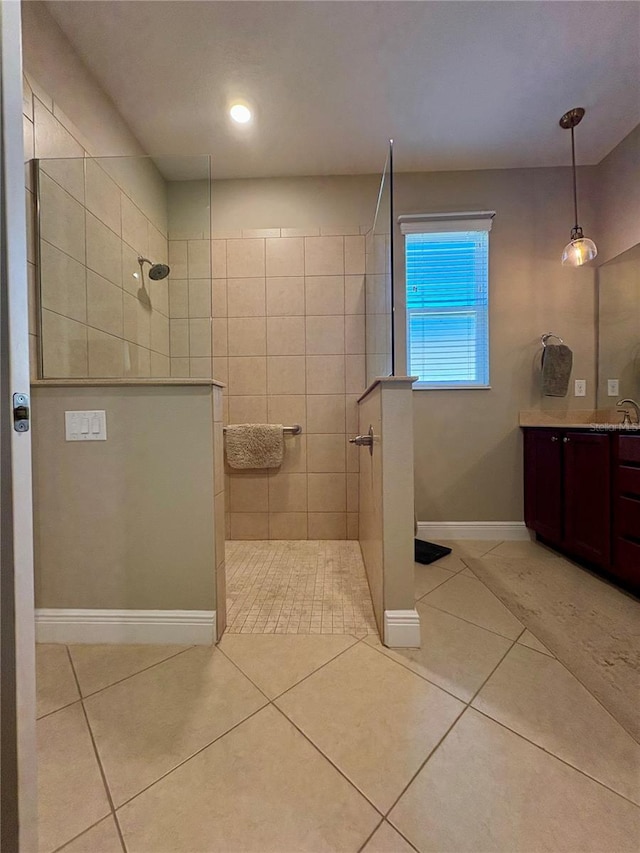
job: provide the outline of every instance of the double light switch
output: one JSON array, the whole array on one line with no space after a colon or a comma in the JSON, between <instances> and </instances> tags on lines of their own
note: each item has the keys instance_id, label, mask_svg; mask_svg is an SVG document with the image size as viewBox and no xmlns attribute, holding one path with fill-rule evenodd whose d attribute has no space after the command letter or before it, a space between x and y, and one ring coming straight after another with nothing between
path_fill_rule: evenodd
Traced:
<instances>
[{"instance_id":1,"label":"double light switch","mask_svg":"<svg viewBox=\"0 0 640 853\"><path fill-rule=\"evenodd\" d=\"M106 440L107 436L106 429L106 411L67 411L65 414L65 432L67 441L101 441Z\"/></svg>"}]
</instances>

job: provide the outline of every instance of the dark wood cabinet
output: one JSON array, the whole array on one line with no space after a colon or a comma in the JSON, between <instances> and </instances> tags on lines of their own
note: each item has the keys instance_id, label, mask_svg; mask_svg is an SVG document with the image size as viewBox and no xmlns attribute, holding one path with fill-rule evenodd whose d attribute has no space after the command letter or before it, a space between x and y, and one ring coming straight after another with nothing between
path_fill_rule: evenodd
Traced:
<instances>
[{"instance_id":1,"label":"dark wood cabinet","mask_svg":"<svg viewBox=\"0 0 640 853\"><path fill-rule=\"evenodd\" d=\"M563 545L570 552L606 569L610 561L610 446L609 436L575 432L562 435L564 492L563 510L564 528Z\"/></svg>"},{"instance_id":2,"label":"dark wood cabinet","mask_svg":"<svg viewBox=\"0 0 640 853\"><path fill-rule=\"evenodd\" d=\"M562 534L562 450L561 434L558 430L544 429L527 429L524 436L525 446L525 523L542 537L553 542L561 542Z\"/></svg>"}]
</instances>

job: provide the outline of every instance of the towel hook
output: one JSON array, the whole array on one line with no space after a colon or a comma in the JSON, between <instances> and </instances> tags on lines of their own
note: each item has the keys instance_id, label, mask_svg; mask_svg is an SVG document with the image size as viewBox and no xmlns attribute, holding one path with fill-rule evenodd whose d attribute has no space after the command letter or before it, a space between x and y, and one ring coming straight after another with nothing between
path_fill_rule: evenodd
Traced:
<instances>
[{"instance_id":1,"label":"towel hook","mask_svg":"<svg viewBox=\"0 0 640 853\"><path fill-rule=\"evenodd\" d=\"M542 344L543 348L546 348L548 338L554 338L558 340L562 344L564 343L563 339L559 336L551 332L549 332L542 335L540 339Z\"/></svg>"}]
</instances>

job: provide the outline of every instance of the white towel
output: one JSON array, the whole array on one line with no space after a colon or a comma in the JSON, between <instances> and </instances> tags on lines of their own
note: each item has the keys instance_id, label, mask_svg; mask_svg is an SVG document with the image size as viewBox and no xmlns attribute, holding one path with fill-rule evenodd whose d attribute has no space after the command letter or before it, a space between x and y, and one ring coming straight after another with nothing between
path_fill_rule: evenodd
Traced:
<instances>
[{"instance_id":1,"label":"white towel","mask_svg":"<svg viewBox=\"0 0 640 853\"><path fill-rule=\"evenodd\" d=\"M225 430L227 459L229 466L235 469L258 469L279 467L282 463L284 450L283 425L259 424L239 424L227 426Z\"/></svg>"}]
</instances>

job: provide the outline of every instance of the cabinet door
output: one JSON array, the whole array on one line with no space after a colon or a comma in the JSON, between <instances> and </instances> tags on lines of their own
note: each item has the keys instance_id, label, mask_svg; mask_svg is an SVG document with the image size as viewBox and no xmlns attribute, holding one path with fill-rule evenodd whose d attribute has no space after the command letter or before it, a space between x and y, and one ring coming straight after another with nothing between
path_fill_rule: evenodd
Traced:
<instances>
[{"instance_id":1,"label":"cabinet door","mask_svg":"<svg viewBox=\"0 0 640 853\"><path fill-rule=\"evenodd\" d=\"M602 567L608 567L610 562L610 452L608 436L583 433L569 433L563 436L565 488L565 547L569 552L582 557Z\"/></svg>"},{"instance_id":2,"label":"cabinet door","mask_svg":"<svg viewBox=\"0 0 640 853\"><path fill-rule=\"evenodd\" d=\"M525 434L524 454L525 462L525 521L528 527L550 542L559 544L562 540L562 450L561 435L557 430L545 429L526 429Z\"/></svg>"}]
</instances>

